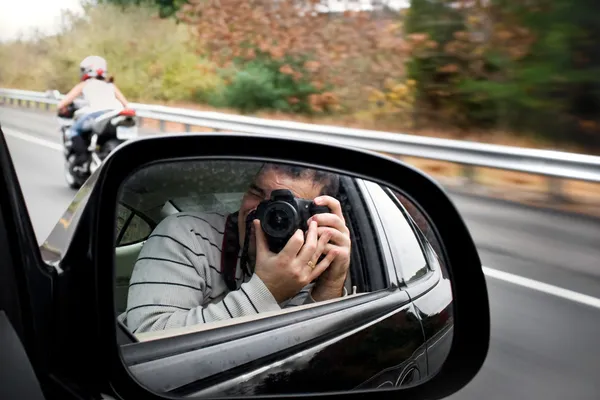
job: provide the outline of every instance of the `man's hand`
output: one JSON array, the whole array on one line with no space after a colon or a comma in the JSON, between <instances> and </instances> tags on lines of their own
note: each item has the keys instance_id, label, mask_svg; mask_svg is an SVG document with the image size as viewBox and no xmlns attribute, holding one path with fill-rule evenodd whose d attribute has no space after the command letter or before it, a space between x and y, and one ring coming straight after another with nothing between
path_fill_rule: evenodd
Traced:
<instances>
[{"instance_id":1,"label":"man's hand","mask_svg":"<svg viewBox=\"0 0 600 400\"><path fill-rule=\"evenodd\" d=\"M331 237L329 231L319 235L318 231L317 222L310 223L305 239L302 231L298 229L279 253L274 253L270 251L265 235L261 228L259 219L255 219L253 223L256 240L256 253L255 272L267 287L278 303L295 296L300 290L322 274L337 256L340 250L336 248L329 249L325 258L317 264L317 260L327 247L327 243ZM312 267L308 264L312 260Z\"/></svg>"},{"instance_id":2,"label":"man's hand","mask_svg":"<svg viewBox=\"0 0 600 400\"><path fill-rule=\"evenodd\" d=\"M317 214L308 219L308 223L318 222L319 244L323 238L330 238L323 248L318 250L315 255L317 258L322 254L327 254L328 258L332 251L336 254L334 259L330 266L320 275L312 291L312 296L315 301L320 301L335 298L342 296L345 281L349 267L351 244L349 231L346 226L339 201L332 197L328 196L321 196L314 199L315 203L320 206L328 206L332 213Z\"/></svg>"}]
</instances>

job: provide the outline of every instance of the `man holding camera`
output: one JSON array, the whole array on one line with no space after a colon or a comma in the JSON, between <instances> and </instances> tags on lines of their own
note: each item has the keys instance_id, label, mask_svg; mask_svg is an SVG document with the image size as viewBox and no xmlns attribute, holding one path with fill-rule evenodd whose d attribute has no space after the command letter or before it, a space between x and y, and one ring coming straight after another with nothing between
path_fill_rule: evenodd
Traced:
<instances>
[{"instance_id":1,"label":"man holding camera","mask_svg":"<svg viewBox=\"0 0 600 400\"><path fill-rule=\"evenodd\" d=\"M350 256L350 238L339 202L334 197L339 189L339 179L337 175L300 167L265 163L244 195L238 212L225 216L215 213L179 213L165 218L150 235L136 262L130 282L127 311L120 317L132 332L137 333L176 328L277 310L286 307L331 299L347 295L344 285L348 271Z\"/></svg>"}]
</instances>

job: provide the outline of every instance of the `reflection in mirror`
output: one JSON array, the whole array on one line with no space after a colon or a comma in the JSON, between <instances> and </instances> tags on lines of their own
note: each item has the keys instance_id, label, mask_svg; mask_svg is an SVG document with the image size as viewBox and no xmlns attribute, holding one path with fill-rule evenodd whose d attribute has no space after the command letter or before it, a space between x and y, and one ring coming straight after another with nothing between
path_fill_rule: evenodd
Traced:
<instances>
[{"instance_id":1,"label":"reflection in mirror","mask_svg":"<svg viewBox=\"0 0 600 400\"><path fill-rule=\"evenodd\" d=\"M222 396L325 392L416 385L430 378L445 360L452 340L452 296L439 241L429 219L403 194L364 179L287 164L255 161L198 159L151 164L134 173L122 186L115 219L115 304L124 361L139 382L152 391L178 396Z\"/></svg>"}]
</instances>

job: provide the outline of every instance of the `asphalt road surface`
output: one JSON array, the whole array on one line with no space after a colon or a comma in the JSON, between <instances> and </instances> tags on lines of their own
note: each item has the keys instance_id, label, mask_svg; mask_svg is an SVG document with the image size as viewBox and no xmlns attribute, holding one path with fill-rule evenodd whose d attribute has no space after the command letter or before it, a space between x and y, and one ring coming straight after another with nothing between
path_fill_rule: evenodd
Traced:
<instances>
[{"instance_id":1,"label":"asphalt road surface","mask_svg":"<svg viewBox=\"0 0 600 400\"><path fill-rule=\"evenodd\" d=\"M453 195L453 199L465 219L476 242L486 270L492 321L490 350L482 370L468 385L449 399L503 400L508 399L600 399L600 275L600 221L592 218L558 213L482 198ZM40 111L17 110L0 107L0 123L7 132L6 136L38 239L41 243L56 223L74 195L64 182L57 124L52 114Z\"/></svg>"}]
</instances>

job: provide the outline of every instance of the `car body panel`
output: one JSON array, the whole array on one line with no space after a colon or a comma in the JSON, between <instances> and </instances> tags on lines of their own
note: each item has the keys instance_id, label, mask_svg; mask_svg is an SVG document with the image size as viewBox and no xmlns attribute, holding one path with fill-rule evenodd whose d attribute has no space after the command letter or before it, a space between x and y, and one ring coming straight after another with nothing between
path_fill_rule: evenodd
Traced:
<instances>
[{"instance_id":1,"label":"car body panel","mask_svg":"<svg viewBox=\"0 0 600 400\"><path fill-rule=\"evenodd\" d=\"M65 211L46 239L39 247L42 258L47 264L58 267L61 261L65 256L67 251L70 247L72 242L75 238L75 234L78 229L86 224L81 224L81 220L85 215L84 211L89 205L89 200L95 188L99 169L95 173L90 176L78 191Z\"/></svg>"},{"instance_id":2,"label":"car body panel","mask_svg":"<svg viewBox=\"0 0 600 400\"><path fill-rule=\"evenodd\" d=\"M159 391L171 389L170 385L185 381L191 382L168 393L176 396L205 395L229 396L292 393L306 392L305 381L310 380L312 390L328 392L342 390L351 390L362 384L381 370L393 367L399 359L410 360L423 344L421 325L405 292L396 289L384 297L331 314L325 315L248 337L207 348L133 366L131 371L137 379L152 389ZM192 375L208 378L209 369L232 371L203 382L192 382ZM263 355L259 362L253 363L247 358L256 352ZM410 338L399 347L397 338ZM237 371L230 364L242 363Z\"/></svg>"},{"instance_id":3,"label":"car body panel","mask_svg":"<svg viewBox=\"0 0 600 400\"><path fill-rule=\"evenodd\" d=\"M430 377L439 371L446 359L452 346L453 330L453 300L451 283L440 261L441 254L437 254L434 248L414 220L406 208L389 188L384 189L380 186L372 182L367 182L366 186L375 205L378 213L385 209L393 203L405 216L410 223L422 250L422 254L428 266L428 270L424 276L418 277L410 284L403 286L410 296L415 308L415 311L422 323L424 336L426 341L427 357L427 368L426 372L420 371L422 377ZM380 215L382 224L386 225L385 216ZM396 253L396 261L402 260L402 255ZM398 268L399 276L403 275L402 269ZM383 230L390 231L389 223ZM396 246L396 251L403 251Z\"/></svg>"}]
</instances>

